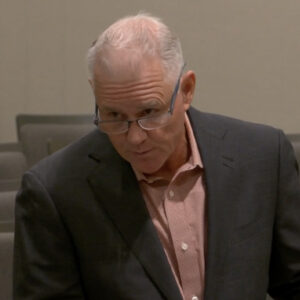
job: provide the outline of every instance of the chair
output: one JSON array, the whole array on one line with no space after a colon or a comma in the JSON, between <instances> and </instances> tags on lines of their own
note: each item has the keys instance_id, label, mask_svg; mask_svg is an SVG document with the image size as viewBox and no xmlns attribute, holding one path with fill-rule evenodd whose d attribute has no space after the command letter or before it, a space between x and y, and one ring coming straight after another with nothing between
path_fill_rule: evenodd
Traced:
<instances>
[{"instance_id":1,"label":"chair","mask_svg":"<svg viewBox=\"0 0 300 300\"><path fill-rule=\"evenodd\" d=\"M300 166L300 134L287 134L287 136L291 142L294 148L294 149L299 166Z\"/></svg>"},{"instance_id":2,"label":"chair","mask_svg":"<svg viewBox=\"0 0 300 300\"><path fill-rule=\"evenodd\" d=\"M28 165L31 166L41 159L74 141L75 140L81 137L90 131L95 127L93 123L93 115L23 115L17 115L16 119L17 127L17 133L19 141L22 145L27 161Z\"/></svg>"},{"instance_id":3,"label":"chair","mask_svg":"<svg viewBox=\"0 0 300 300\"><path fill-rule=\"evenodd\" d=\"M22 151L22 146L18 143L7 143L3 144L0 144L0 191L16 190L19 188L22 175L27 169L27 164L25 156Z\"/></svg>"},{"instance_id":4,"label":"chair","mask_svg":"<svg viewBox=\"0 0 300 300\"><path fill-rule=\"evenodd\" d=\"M300 132L299 134L295 133L293 134L287 134L287 136L291 142L298 141L300 141Z\"/></svg>"},{"instance_id":5,"label":"chair","mask_svg":"<svg viewBox=\"0 0 300 300\"><path fill-rule=\"evenodd\" d=\"M14 230L14 217L15 199L17 192L15 191L9 191L5 192L0 192L0 233L5 232L13 232Z\"/></svg>"},{"instance_id":6,"label":"chair","mask_svg":"<svg viewBox=\"0 0 300 300\"><path fill-rule=\"evenodd\" d=\"M14 233L12 232L6 232L2 233L1 231L0 236L0 291L0 299L7 300L13 299L12 298L12 279L13 259L13 253Z\"/></svg>"}]
</instances>

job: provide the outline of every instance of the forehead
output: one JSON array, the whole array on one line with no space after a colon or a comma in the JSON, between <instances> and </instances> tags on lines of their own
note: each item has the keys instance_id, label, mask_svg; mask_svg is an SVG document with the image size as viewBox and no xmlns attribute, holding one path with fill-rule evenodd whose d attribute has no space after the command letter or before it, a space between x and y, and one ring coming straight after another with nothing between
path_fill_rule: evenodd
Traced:
<instances>
[{"instance_id":1,"label":"forehead","mask_svg":"<svg viewBox=\"0 0 300 300\"><path fill-rule=\"evenodd\" d=\"M151 99L164 99L169 89L170 85L166 83L163 69L160 60L156 58L146 58L139 61L134 65L132 64L128 64L128 59L124 58L124 62L120 57L117 62L113 61L111 70L102 69L101 65L95 68L94 79L94 91L98 105L105 104L111 104L125 100L129 100L133 99L141 101L145 100L147 102Z\"/></svg>"},{"instance_id":2,"label":"forehead","mask_svg":"<svg viewBox=\"0 0 300 300\"><path fill-rule=\"evenodd\" d=\"M133 50L132 51L122 50L112 51L109 55L103 54L103 58L96 61L95 65L94 74L94 79L96 83L110 82L111 83L125 83L125 84L129 81L133 81L142 79L151 76L159 77L162 81L164 78L164 72L161 61L156 57L142 57L140 53Z\"/></svg>"}]
</instances>

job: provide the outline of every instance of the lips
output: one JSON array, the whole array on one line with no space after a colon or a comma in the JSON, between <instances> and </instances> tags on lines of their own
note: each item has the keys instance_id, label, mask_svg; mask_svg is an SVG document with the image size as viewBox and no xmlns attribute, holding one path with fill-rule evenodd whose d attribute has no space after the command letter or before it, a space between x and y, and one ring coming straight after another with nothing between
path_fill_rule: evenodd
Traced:
<instances>
[{"instance_id":1,"label":"lips","mask_svg":"<svg viewBox=\"0 0 300 300\"><path fill-rule=\"evenodd\" d=\"M137 151L133 151L134 155L140 156L148 154L150 151L151 153L151 149L149 150Z\"/></svg>"}]
</instances>

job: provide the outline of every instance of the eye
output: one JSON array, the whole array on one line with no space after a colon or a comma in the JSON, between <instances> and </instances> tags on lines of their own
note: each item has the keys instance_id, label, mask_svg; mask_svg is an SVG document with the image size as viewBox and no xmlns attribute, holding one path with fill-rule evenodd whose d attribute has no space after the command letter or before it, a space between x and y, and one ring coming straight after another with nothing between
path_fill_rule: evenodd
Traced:
<instances>
[{"instance_id":1,"label":"eye","mask_svg":"<svg viewBox=\"0 0 300 300\"><path fill-rule=\"evenodd\" d=\"M106 120L123 120L124 118L123 114L119 113L120 112L111 111L110 112L106 112L104 117L105 117Z\"/></svg>"},{"instance_id":2,"label":"eye","mask_svg":"<svg viewBox=\"0 0 300 300\"><path fill-rule=\"evenodd\" d=\"M118 112L111 112L110 111L109 116L113 118L117 118L121 116L120 115Z\"/></svg>"},{"instance_id":3,"label":"eye","mask_svg":"<svg viewBox=\"0 0 300 300\"><path fill-rule=\"evenodd\" d=\"M157 109L149 108L144 110L143 109L142 116L150 116L155 115L158 111Z\"/></svg>"}]
</instances>

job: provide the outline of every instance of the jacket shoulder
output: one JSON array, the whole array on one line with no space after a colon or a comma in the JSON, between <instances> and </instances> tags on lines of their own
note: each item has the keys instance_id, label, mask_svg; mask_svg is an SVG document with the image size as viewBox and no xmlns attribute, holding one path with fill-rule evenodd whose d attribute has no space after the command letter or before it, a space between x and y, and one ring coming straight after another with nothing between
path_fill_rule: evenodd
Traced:
<instances>
[{"instance_id":1,"label":"jacket shoulder","mask_svg":"<svg viewBox=\"0 0 300 300\"><path fill-rule=\"evenodd\" d=\"M78 179L86 177L95 167L97 161L117 154L106 135L95 129L83 137L40 161L29 170L26 172L32 174L39 178L45 185L51 185L55 184L60 180L64 181L68 178Z\"/></svg>"},{"instance_id":2,"label":"jacket shoulder","mask_svg":"<svg viewBox=\"0 0 300 300\"><path fill-rule=\"evenodd\" d=\"M221 137L229 133L237 137L247 136L249 138L262 137L266 135L276 137L277 140L279 134L281 130L268 125L251 122L242 120L235 118L217 114L204 112L191 108L189 114L193 127L195 131L203 130L213 135Z\"/></svg>"}]
</instances>

